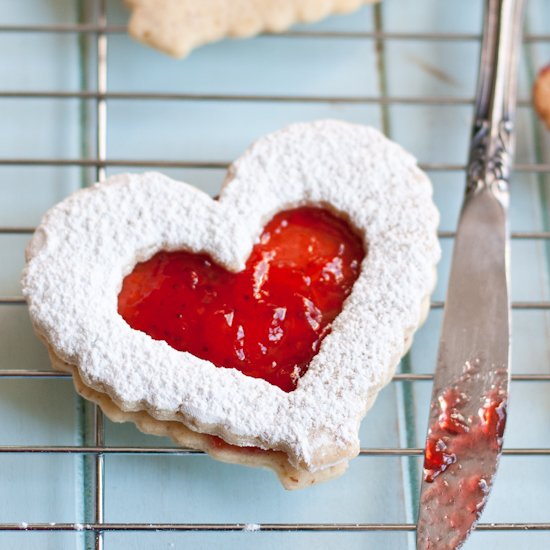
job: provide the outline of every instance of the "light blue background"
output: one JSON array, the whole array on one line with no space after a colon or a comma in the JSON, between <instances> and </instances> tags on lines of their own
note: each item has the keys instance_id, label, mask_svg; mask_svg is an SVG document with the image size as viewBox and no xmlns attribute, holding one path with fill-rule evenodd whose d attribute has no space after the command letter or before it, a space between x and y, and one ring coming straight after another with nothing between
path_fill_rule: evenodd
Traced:
<instances>
[{"instance_id":1,"label":"light blue background","mask_svg":"<svg viewBox=\"0 0 550 550\"><path fill-rule=\"evenodd\" d=\"M264 36L245 41L226 41L198 49L187 60L177 61L132 41L122 32L108 34L108 90L115 92L175 92L180 93L315 96L319 102L299 102L108 100L108 160L150 160L230 162L256 137L294 121L333 117L378 126L414 153L421 163L464 165L473 106L466 101L458 105L391 103L388 108L368 102L331 102L326 98L423 97L473 99L480 41L474 37L453 40L387 39L380 51L372 37ZM345 477L304 491L286 493L270 472L222 464L204 456L105 456L105 522L247 523L383 523L414 522L417 459L362 457L353 461ZM0 98L0 227L33 228L47 208L76 189L94 181L94 170L71 166L7 166L1 159L58 159L93 158L95 138L94 101ZM79 456L0 453L0 523L90 522L91 462ZM70 380L1 380L0 385L0 445L78 445L89 441L87 408L75 394ZM93 34L79 40L78 34L0 32L0 91L72 91L95 87ZM412 538L405 533L152 533L106 533L105 548L143 550L169 548L226 549L413 549ZM385 0L380 8L367 7L350 16L336 17L300 30L419 32L480 33L482 1ZM550 457L504 457L483 522L548 522ZM361 428L362 447L421 446L424 439L430 383L392 383L382 392ZM550 447L550 383L513 383L506 447ZM550 59L550 43L530 40L522 51L517 163L525 164L549 162L550 141L527 104L534 71ZM24 305L1 305L0 310L0 369L49 369L47 354L32 332ZM549 316L546 311L513 311L513 368L516 373L549 373ZM0 0L0 25L94 22L94 0ZM544 240L513 240L512 249L513 300L549 300L548 246ZM547 230L548 173L516 172L512 184L511 228L515 231ZM20 296L19 279L28 234L0 231L0 297ZM430 170L443 231L455 229L464 181L462 170ZM78 533L0 533L0 549L82 549L91 540ZM403 369L421 373L433 372L442 311L434 310L418 335ZM550 533L475 533L464 549L549 549ZM143 435L132 425L106 423L106 445L172 445L169 441ZM167 173L216 194L224 175L222 169L190 168L166 169ZM528 33L550 33L550 5L548 0L529 1ZM444 238L436 300L444 299L452 240ZM120 0L110 0L108 25L125 25L128 16ZM108 174L126 170L124 166L108 167Z\"/></svg>"}]
</instances>

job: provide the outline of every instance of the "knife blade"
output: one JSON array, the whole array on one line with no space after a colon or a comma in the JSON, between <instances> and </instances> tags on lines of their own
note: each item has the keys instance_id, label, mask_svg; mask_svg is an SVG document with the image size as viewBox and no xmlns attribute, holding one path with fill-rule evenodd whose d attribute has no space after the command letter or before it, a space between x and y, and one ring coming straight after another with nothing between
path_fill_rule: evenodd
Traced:
<instances>
[{"instance_id":1,"label":"knife blade","mask_svg":"<svg viewBox=\"0 0 550 550\"><path fill-rule=\"evenodd\" d=\"M429 416L417 528L417 550L453 550L460 547L476 524L487 500L501 453L508 401L510 349L509 249L508 208L508 183L514 148L514 117L516 100L517 68L525 0L487 0L486 5L476 104L467 175L466 191L456 234Z\"/></svg>"}]
</instances>

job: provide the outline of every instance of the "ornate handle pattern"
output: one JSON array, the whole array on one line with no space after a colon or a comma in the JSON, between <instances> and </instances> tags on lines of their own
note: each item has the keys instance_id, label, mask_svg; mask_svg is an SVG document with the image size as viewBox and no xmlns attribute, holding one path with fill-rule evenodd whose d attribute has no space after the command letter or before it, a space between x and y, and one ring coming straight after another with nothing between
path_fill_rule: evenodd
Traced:
<instances>
[{"instance_id":1,"label":"ornate handle pattern","mask_svg":"<svg viewBox=\"0 0 550 550\"><path fill-rule=\"evenodd\" d=\"M506 209L508 205L508 185L515 145L514 127L517 87L517 58L520 52L521 30L525 0L487 0L488 4L485 14L485 32L483 37L476 106L467 174L466 197L488 189Z\"/></svg>"},{"instance_id":2,"label":"ornate handle pattern","mask_svg":"<svg viewBox=\"0 0 550 550\"><path fill-rule=\"evenodd\" d=\"M473 136L471 141L470 160L467 173L467 184L466 195L473 194L488 187L504 206L508 206L508 183L512 164L514 143L513 136L514 124L508 120L499 121L498 130L494 136L491 132L490 121L478 119L474 124Z\"/></svg>"}]
</instances>

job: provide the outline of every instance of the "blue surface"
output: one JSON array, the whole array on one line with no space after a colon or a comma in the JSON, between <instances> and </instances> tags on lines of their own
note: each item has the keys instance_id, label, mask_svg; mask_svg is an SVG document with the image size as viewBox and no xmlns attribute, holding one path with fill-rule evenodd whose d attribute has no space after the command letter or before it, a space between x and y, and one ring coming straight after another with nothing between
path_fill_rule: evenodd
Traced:
<instances>
[{"instance_id":1,"label":"blue surface","mask_svg":"<svg viewBox=\"0 0 550 550\"><path fill-rule=\"evenodd\" d=\"M123 33L108 34L108 89L119 92L176 92L180 93L371 97L474 97L479 40L386 40L381 58L373 38L285 37L264 36L245 41L228 41L198 49L187 59L179 62L132 41ZM417 482L413 473L420 459L362 457L354 460L343 478L303 491L286 493L270 472L218 463L207 457L105 456L105 522L290 523L302 522L383 523L413 522ZM115 99L108 101L108 159L230 162L256 137L294 121L334 117L381 127L425 163L465 164L472 109L471 105L392 104L386 108L370 103L207 101L155 101ZM0 522L89 522L90 461L71 455L0 455ZM94 157L94 101L5 98L0 100L0 159ZM4 380L0 380L0 445L78 445L89 438L84 407L68 380ZM69 91L95 87L93 35L80 43L77 33L0 33L0 91ZM211 549L396 549L415 548L407 533L152 533L106 533L105 550L178 548ZM301 30L375 31L479 33L482 1L386 0L380 8L366 7L353 15L333 18ZM73 166L8 166L0 164L0 227L33 227L47 208L79 187L93 182L94 171ZM504 457L483 522L547 522L550 487L546 482L550 457ZM420 382L412 384L392 383L381 394L361 428L362 447L422 446L431 384ZM514 382L506 446L550 447L550 383ZM49 369L46 352L34 336L24 306L0 305L0 369ZM550 368L550 315L544 311L513 311L513 366L515 373L548 373ZM0 0L0 25L93 22L95 1L46 0ZM549 300L548 249L545 241L515 240L512 245L513 300ZM516 173L512 185L511 223L513 231L548 231L548 174ZM464 183L462 170L430 170L443 230L455 229ZM82 549L91 541L79 533L0 533L0 549ZM28 235L0 234L0 297L20 295L19 276ZM518 163L549 162L550 142L527 105L518 114ZM434 310L418 335L403 368L422 373L433 371L442 311ZM484 533L475 533L464 549L545 549L550 547L550 533ZM172 445L169 441L141 434L133 425L106 423L106 445ZM522 98L527 99L534 70L550 58L550 43L534 42L523 48L521 84ZM225 175L222 169L165 169L166 173L216 194ZM549 0L530 0L528 25L530 33L550 33ZM445 239L435 300L444 298L453 240ZM120 0L108 1L109 25L125 24L128 16ZM127 170L123 167L108 167L108 174Z\"/></svg>"}]
</instances>

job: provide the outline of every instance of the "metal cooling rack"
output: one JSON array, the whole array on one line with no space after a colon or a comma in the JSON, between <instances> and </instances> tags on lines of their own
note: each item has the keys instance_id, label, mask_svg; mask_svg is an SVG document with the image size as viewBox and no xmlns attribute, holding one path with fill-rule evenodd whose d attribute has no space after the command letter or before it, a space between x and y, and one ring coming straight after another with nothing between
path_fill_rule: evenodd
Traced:
<instances>
[{"instance_id":1,"label":"metal cooling rack","mask_svg":"<svg viewBox=\"0 0 550 550\"><path fill-rule=\"evenodd\" d=\"M95 128L91 129L90 139L95 141L95 156L82 158L7 158L0 155L0 166L74 166L94 169L96 180L104 179L106 170L111 167L223 169L230 163L226 158L202 161L107 159L107 102L121 100L159 100L170 102L178 101L315 103L330 104L356 104L429 106L438 105L444 106L473 105L473 97L434 97L338 96L195 94L165 92L111 92L107 86L107 52L109 36L126 32L125 26L107 25L106 0L95 0L97 20L90 24L0 25L0 33L68 33L77 35L93 42L96 89L81 91L52 91L48 90L20 91L0 90L0 98L78 100L93 102L95 114ZM102 550L104 544L103 535L108 532L143 531L151 532L170 531L226 532L243 530L245 523L108 523L104 521L105 497L104 459L106 455L158 455L185 456L202 454L197 451L175 447L133 446L105 446L103 415L98 407L94 407L91 445L56 446L38 445L0 445L0 454L68 454L89 456L93 459L94 480L93 503L94 521L89 523L33 523L29 524L9 523L0 524L0 531L82 531L92 533L91 547ZM435 43L454 41L480 41L480 35L475 33L409 32L387 32L381 28L370 32L322 31L290 31L277 36L311 39L362 39L375 41L382 50L389 41L427 41ZM261 525L260 531L325 532L412 532L416 528L414 523L278 523ZM550 521L545 523L483 523L478 526L478 531L550 531ZM66 374L45 370L10 369L0 371L0 379L48 379L71 378ZM422 455L422 448L362 448L360 454L362 461L373 457L416 457ZM550 457L550 447L537 448L505 448L502 454L528 457L541 456ZM438 163L427 160L420 164L428 172L464 172L464 164ZM393 383L430 383L432 374L401 373L394 376ZM550 231L517 231L512 234L512 240L535 240L550 241ZM550 163L517 163L515 172L550 174ZM515 301L512 307L517 310L537 310L550 311L550 301ZM550 382L550 374L513 374L513 382L532 383ZM0 235L26 235L33 232L34 227L2 226ZM0 296L0 306L24 306L26 302L19 296ZM550 42L550 34L526 34L524 41L530 44ZM440 231L440 239L454 238L454 231ZM432 301L431 309L442 309L443 301ZM521 99L519 105L530 106L530 99Z\"/></svg>"}]
</instances>

